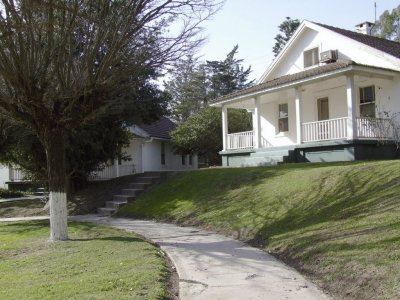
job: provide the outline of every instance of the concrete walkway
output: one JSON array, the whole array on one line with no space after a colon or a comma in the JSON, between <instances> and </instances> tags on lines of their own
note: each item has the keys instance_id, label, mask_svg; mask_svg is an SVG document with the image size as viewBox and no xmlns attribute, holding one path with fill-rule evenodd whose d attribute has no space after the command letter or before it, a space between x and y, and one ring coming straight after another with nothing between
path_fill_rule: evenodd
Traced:
<instances>
[{"instance_id":1,"label":"concrete walkway","mask_svg":"<svg viewBox=\"0 0 400 300\"><path fill-rule=\"evenodd\" d=\"M135 232L158 244L168 255L176 267L180 280L179 287L180 299L187 300L241 299L239 300L254 299L274 300L287 299L305 300L310 299L330 299L308 281L295 270L287 266L270 255L258 249L250 247L238 241L211 232L189 227L179 227L174 225L147 221L101 217L93 215L70 217L71 220L90 222L105 224L118 228Z\"/></svg>"},{"instance_id":2,"label":"concrete walkway","mask_svg":"<svg viewBox=\"0 0 400 300\"><path fill-rule=\"evenodd\" d=\"M0 203L9 202L17 201L34 200L40 200L46 197L42 196L27 196L25 197L10 198L4 199L0 199Z\"/></svg>"},{"instance_id":3,"label":"concrete walkway","mask_svg":"<svg viewBox=\"0 0 400 300\"><path fill-rule=\"evenodd\" d=\"M0 218L0 222L12 222L27 221L44 220L50 219L50 217L48 216L32 216L30 217L16 217L4 218Z\"/></svg>"}]
</instances>

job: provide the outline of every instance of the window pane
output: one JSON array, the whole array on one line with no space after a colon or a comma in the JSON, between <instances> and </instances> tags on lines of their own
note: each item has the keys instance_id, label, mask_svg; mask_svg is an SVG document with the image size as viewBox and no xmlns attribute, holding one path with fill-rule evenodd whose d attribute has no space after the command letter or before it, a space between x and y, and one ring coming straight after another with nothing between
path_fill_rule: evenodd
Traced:
<instances>
[{"instance_id":1,"label":"window pane","mask_svg":"<svg viewBox=\"0 0 400 300\"><path fill-rule=\"evenodd\" d=\"M308 67L315 65L317 65L319 62L319 49L317 48L315 48L304 52L303 54L304 62L304 66L305 68Z\"/></svg>"},{"instance_id":2,"label":"window pane","mask_svg":"<svg viewBox=\"0 0 400 300\"><path fill-rule=\"evenodd\" d=\"M161 165L165 165L165 144L163 141L161 144Z\"/></svg>"},{"instance_id":3,"label":"window pane","mask_svg":"<svg viewBox=\"0 0 400 300\"><path fill-rule=\"evenodd\" d=\"M287 132L288 130L288 118L284 118L286 119L279 119L279 132Z\"/></svg>"},{"instance_id":4,"label":"window pane","mask_svg":"<svg viewBox=\"0 0 400 300\"><path fill-rule=\"evenodd\" d=\"M374 102L372 103L360 105L360 113L361 117L366 117L375 118L375 104Z\"/></svg>"},{"instance_id":5,"label":"window pane","mask_svg":"<svg viewBox=\"0 0 400 300\"><path fill-rule=\"evenodd\" d=\"M374 102L375 100L375 93L374 86L370 86L368 87L360 88L360 103L365 103Z\"/></svg>"},{"instance_id":6,"label":"window pane","mask_svg":"<svg viewBox=\"0 0 400 300\"><path fill-rule=\"evenodd\" d=\"M286 103L282 104L279 104L279 117L278 124L279 132L284 132L288 131L288 104Z\"/></svg>"},{"instance_id":7,"label":"window pane","mask_svg":"<svg viewBox=\"0 0 400 300\"><path fill-rule=\"evenodd\" d=\"M279 118L287 118L288 116L288 104L286 103L284 104L279 104Z\"/></svg>"}]
</instances>

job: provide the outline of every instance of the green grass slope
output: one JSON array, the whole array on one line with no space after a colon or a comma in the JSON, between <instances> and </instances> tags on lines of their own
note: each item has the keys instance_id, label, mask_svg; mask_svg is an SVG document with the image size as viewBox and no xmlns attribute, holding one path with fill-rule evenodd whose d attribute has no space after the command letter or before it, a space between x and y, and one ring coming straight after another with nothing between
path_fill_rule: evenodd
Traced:
<instances>
[{"instance_id":1,"label":"green grass slope","mask_svg":"<svg viewBox=\"0 0 400 300\"><path fill-rule=\"evenodd\" d=\"M0 223L0 299L165 299L167 294L166 290L168 271L164 262L164 258L158 249L128 232L94 224L74 223L69 224L69 240L64 242L48 243L49 227L48 220L38 222Z\"/></svg>"},{"instance_id":2,"label":"green grass slope","mask_svg":"<svg viewBox=\"0 0 400 300\"><path fill-rule=\"evenodd\" d=\"M400 161L317 164L298 164L269 167L234 169L213 169L182 173L165 182L119 212L119 216L131 216L164 220L171 220L178 223L197 224L226 233L264 248L311 277L322 287L339 299L400 299Z\"/></svg>"}]
</instances>

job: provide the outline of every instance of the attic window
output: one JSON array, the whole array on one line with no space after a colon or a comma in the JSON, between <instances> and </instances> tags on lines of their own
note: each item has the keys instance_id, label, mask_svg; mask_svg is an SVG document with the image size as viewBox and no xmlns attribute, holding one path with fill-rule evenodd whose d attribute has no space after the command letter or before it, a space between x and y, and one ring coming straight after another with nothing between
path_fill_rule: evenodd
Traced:
<instances>
[{"instance_id":1,"label":"attic window","mask_svg":"<svg viewBox=\"0 0 400 300\"><path fill-rule=\"evenodd\" d=\"M320 64L319 63L319 51L318 47L303 52L304 62L304 68L305 68Z\"/></svg>"}]
</instances>

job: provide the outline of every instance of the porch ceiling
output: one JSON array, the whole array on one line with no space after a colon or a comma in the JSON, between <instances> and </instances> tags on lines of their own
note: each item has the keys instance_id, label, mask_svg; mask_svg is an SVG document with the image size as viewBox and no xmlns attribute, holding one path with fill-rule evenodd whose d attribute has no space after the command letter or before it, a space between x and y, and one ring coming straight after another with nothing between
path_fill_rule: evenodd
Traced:
<instances>
[{"instance_id":1,"label":"porch ceiling","mask_svg":"<svg viewBox=\"0 0 400 300\"><path fill-rule=\"evenodd\" d=\"M352 61L338 60L337 62L310 69L297 73L285 76L233 93L220 97L210 102L211 106L220 106L225 105L232 108L237 108L250 109L254 108L254 97L263 96L261 100L263 102L269 102L274 100L270 97L266 97L266 95L279 92L280 93L293 93L293 88L295 87L311 85L322 80L326 81L333 78L341 77L347 73L352 73L358 76L367 77L375 77L379 78L392 79L394 75L399 74L397 71L357 64Z\"/></svg>"}]
</instances>

